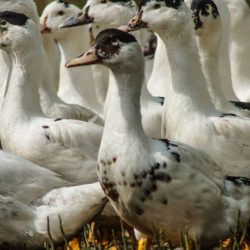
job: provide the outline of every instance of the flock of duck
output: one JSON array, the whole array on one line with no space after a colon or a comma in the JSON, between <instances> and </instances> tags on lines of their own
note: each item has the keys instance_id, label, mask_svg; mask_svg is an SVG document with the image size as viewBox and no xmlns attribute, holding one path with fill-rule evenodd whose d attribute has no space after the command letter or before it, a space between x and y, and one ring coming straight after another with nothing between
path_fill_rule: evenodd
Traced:
<instances>
[{"instance_id":1,"label":"flock of duck","mask_svg":"<svg viewBox=\"0 0 250 250\"><path fill-rule=\"evenodd\" d=\"M2 149L0 153L0 243L15 247L24 245L29 249L40 248L47 239L47 218L49 218L51 234L55 241L63 240L58 215L60 215L66 235L72 235L97 216L118 216L141 233L149 237L162 230L164 239L178 246L180 229L187 228L191 238L198 241L201 248L209 248L226 236L237 223L237 214L240 210L243 223L248 223L250 212L250 104L249 44L246 37L249 33L250 10L245 0L141 0L138 9L132 0L88 0L82 10L72 4L59 0L51 2L44 10L39 20L35 3L31 0L0 0L0 108L0 139ZM152 31L156 35L157 43L154 57L144 57L142 47L152 36Z\"/></svg>"}]
</instances>

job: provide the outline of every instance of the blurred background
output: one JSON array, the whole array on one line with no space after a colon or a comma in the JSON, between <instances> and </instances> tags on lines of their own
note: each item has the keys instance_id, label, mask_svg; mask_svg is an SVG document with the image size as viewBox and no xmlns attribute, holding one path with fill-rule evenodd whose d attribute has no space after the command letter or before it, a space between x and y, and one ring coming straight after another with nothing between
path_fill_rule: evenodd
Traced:
<instances>
[{"instance_id":1,"label":"blurred background","mask_svg":"<svg viewBox=\"0 0 250 250\"><path fill-rule=\"evenodd\" d=\"M39 14L41 14L43 9L44 9L44 7L50 2L54 0L35 0L36 3L38 7ZM85 0L67 0L67 2L75 4L79 6L79 7L83 7L83 6L85 2Z\"/></svg>"}]
</instances>

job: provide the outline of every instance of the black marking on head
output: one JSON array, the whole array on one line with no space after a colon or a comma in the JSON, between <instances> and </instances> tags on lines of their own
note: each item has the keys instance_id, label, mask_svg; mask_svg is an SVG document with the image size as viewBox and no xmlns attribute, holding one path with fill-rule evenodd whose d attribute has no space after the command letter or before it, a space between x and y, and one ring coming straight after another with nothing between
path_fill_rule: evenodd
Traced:
<instances>
[{"instance_id":1,"label":"black marking on head","mask_svg":"<svg viewBox=\"0 0 250 250\"><path fill-rule=\"evenodd\" d=\"M219 116L221 117L223 117L221 118L229 116L236 117L238 115L231 113L224 113Z\"/></svg>"},{"instance_id":2,"label":"black marking on head","mask_svg":"<svg viewBox=\"0 0 250 250\"><path fill-rule=\"evenodd\" d=\"M63 119L61 118L57 118L53 121L57 122L55 121L59 121Z\"/></svg>"},{"instance_id":3,"label":"black marking on head","mask_svg":"<svg viewBox=\"0 0 250 250\"><path fill-rule=\"evenodd\" d=\"M250 110L250 103L248 102L233 101L229 101L232 103L234 103L232 104L236 107L245 110L243 109L247 110Z\"/></svg>"},{"instance_id":4,"label":"black marking on head","mask_svg":"<svg viewBox=\"0 0 250 250\"><path fill-rule=\"evenodd\" d=\"M42 126L44 129L48 129L50 127L48 125L44 125Z\"/></svg>"},{"instance_id":5,"label":"black marking on head","mask_svg":"<svg viewBox=\"0 0 250 250\"><path fill-rule=\"evenodd\" d=\"M155 0L158 2L164 2L167 7L177 9L180 7L183 2L183 0ZM149 2L153 0L142 0L139 5L139 9L140 11L142 7L147 5L148 1Z\"/></svg>"},{"instance_id":6,"label":"black marking on head","mask_svg":"<svg viewBox=\"0 0 250 250\"><path fill-rule=\"evenodd\" d=\"M136 42L136 40L132 34L116 29L107 29L102 31L97 35L97 36L94 42L94 45L97 50L97 53L100 58L104 59L108 59L112 58L115 54L118 54L121 48L121 46L119 42L128 44L132 42Z\"/></svg>"},{"instance_id":7,"label":"black marking on head","mask_svg":"<svg viewBox=\"0 0 250 250\"><path fill-rule=\"evenodd\" d=\"M29 18L25 15L21 13L14 12L8 11L2 11L4 12L0 12L0 20L3 20L13 25L22 26L24 26Z\"/></svg>"},{"instance_id":8,"label":"black marking on head","mask_svg":"<svg viewBox=\"0 0 250 250\"><path fill-rule=\"evenodd\" d=\"M191 5L191 9L193 13L192 15L195 26L195 29L197 29L201 28L203 24L200 18L199 14L201 14L203 16L209 16L210 13L208 11L208 6L211 6L212 10L212 15L215 19L219 16L219 12L217 7L215 3L211 0L193 0Z\"/></svg>"},{"instance_id":9,"label":"black marking on head","mask_svg":"<svg viewBox=\"0 0 250 250\"><path fill-rule=\"evenodd\" d=\"M250 186L250 179L245 177L233 176L226 176L226 180L229 181L233 182L235 185L239 187L244 185L249 186Z\"/></svg>"},{"instance_id":10,"label":"black marking on head","mask_svg":"<svg viewBox=\"0 0 250 250\"><path fill-rule=\"evenodd\" d=\"M65 8L68 8L70 4L69 3L62 0L58 0L58 4L59 3L63 4Z\"/></svg>"}]
</instances>

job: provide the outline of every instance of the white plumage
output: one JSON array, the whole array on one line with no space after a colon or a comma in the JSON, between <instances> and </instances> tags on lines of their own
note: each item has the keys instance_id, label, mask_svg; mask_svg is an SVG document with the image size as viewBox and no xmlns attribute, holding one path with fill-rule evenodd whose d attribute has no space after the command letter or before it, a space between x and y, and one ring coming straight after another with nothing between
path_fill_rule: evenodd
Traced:
<instances>
[{"instance_id":1,"label":"white plumage","mask_svg":"<svg viewBox=\"0 0 250 250\"><path fill-rule=\"evenodd\" d=\"M250 126L250 119L219 112L214 108L206 88L206 82L202 72L196 43L190 11L183 2L177 9L164 7L153 10L154 0L144 7L139 22L146 23L148 28L158 33L165 45L171 70L171 82L166 82L167 86L165 110L163 112L163 136L166 138L172 138L199 148L210 154L225 171L228 174L234 174L250 176L249 166L250 148L249 150L250 140L249 134ZM180 32L175 32L177 28ZM131 24L133 27L133 20Z\"/></svg>"},{"instance_id":2,"label":"white plumage","mask_svg":"<svg viewBox=\"0 0 250 250\"><path fill-rule=\"evenodd\" d=\"M92 184L69 187L73 184L64 180L54 172L43 168L19 157L0 151L0 186L1 190L0 197L0 245L6 243L11 246L18 246L25 245L30 249L41 246L48 239L47 228L47 215L50 220L50 228L52 236L56 241L62 240L63 236L60 227L58 215L61 217L64 230L67 236L74 233L100 213L103 207L107 201L99 183L97 182Z\"/></svg>"},{"instance_id":3,"label":"white plumage","mask_svg":"<svg viewBox=\"0 0 250 250\"><path fill-rule=\"evenodd\" d=\"M0 38L0 46L7 51L12 61L12 66L7 91L1 109L1 125L0 129L1 133L1 141L3 149L21 156L58 173L66 179L78 184L90 183L96 180L96 158L102 134L102 127L98 126L94 124L81 121L56 119L49 118L43 115L40 108L39 99L38 87L42 74L37 69L42 68L43 61L41 60L42 46L39 38L37 40L38 31L37 27L31 19L27 19L24 25L16 25L6 22L5 26L7 30L6 34Z\"/></svg>"},{"instance_id":4,"label":"white plumage","mask_svg":"<svg viewBox=\"0 0 250 250\"><path fill-rule=\"evenodd\" d=\"M199 247L209 249L230 234L230 228L235 228L237 224L236 214L240 209L243 226L248 222L250 202L250 139L250 119L239 115L249 115L226 100L236 100L238 105L248 107L249 103L239 103L231 85L230 63L228 51L230 19L226 1L231 12L237 10L231 24L231 45L238 61L246 46L239 35L244 29L243 20L247 21L246 4L240 1L237 6L230 0L185 0L191 9L186 6L183 0L142 0L136 13L135 3L131 1L88 0L82 10L71 4L61 1L54 1L45 8L39 23L36 7L32 0L2 0L0 8L0 88L0 136L2 148L16 155L0 151L0 246L6 242L11 247L26 245L28 249L39 248L47 238L47 217L49 217L52 237L57 242L62 240L58 214L61 218L64 230L67 236L75 233L101 212L101 221L108 219L107 225L114 224L115 210L122 219L149 237L162 230L164 240L170 240L175 246L179 245L179 229L187 229L192 239L198 240ZM153 72L149 80L145 80L144 59L141 48L147 36L144 31L137 31L138 43L132 35L114 27L126 30L148 28L156 33L158 41ZM239 71L233 69L233 79L247 69L246 55L240 63ZM104 105L105 128L87 121L103 124L103 120L98 113L102 111ZM163 98L152 97L147 88L155 95L166 97L163 108L161 104ZM90 23L90 28L82 27L66 28ZM65 62L67 67L92 65L84 68L64 68ZM93 46L78 57L88 46L89 41ZM46 57L40 32L47 52ZM157 139L161 134L168 139ZM124 26L133 15L128 27ZM150 77L151 69L145 76ZM241 7L246 12L240 13Z\"/></svg>"}]
</instances>

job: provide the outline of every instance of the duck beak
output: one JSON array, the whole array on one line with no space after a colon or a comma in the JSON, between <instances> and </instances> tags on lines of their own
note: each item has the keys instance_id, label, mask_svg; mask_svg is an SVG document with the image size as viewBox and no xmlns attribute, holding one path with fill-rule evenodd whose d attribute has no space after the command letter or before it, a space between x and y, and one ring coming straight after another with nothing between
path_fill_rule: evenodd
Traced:
<instances>
[{"instance_id":1,"label":"duck beak","mask_svg":"<svg viewBox=\"0 0 250 250\"><path fill-rule=\"evenodd\" d=\"M131 18L128 24L128 31L133 31L145 28L147 28L147 23L143 21L142 22L141 16L142 18L143 11L139 11L135 16Z\"/></svg>"},{"instance_id":2,"label":"duck beak","mask_svg":"<svg viewBox=\"0 0 250 250\"><path fill-rule=\"evenodd\" d=\"M77 26L84 25L88 24L93 22L93 18L88 15L88 11L89 7L87 7L84 13L81 13L76 16L70 18L64 22L60 25L60 29L64 28Z\"/></svg>"},{"instance_id":3,"label":"duck beak","mask_svg":"<svg viewBox=\"0 0 250 250\"><path fill-rule=\"evenodd\" d=\"M100 63L102 62L102 58L97 55L97 51L95 47L92 47L84 53L78 57L70 60L70 61L65 64L65 67L69 68L72 67L83 66L95 64Z\"/></svg>"}]
</instances>

